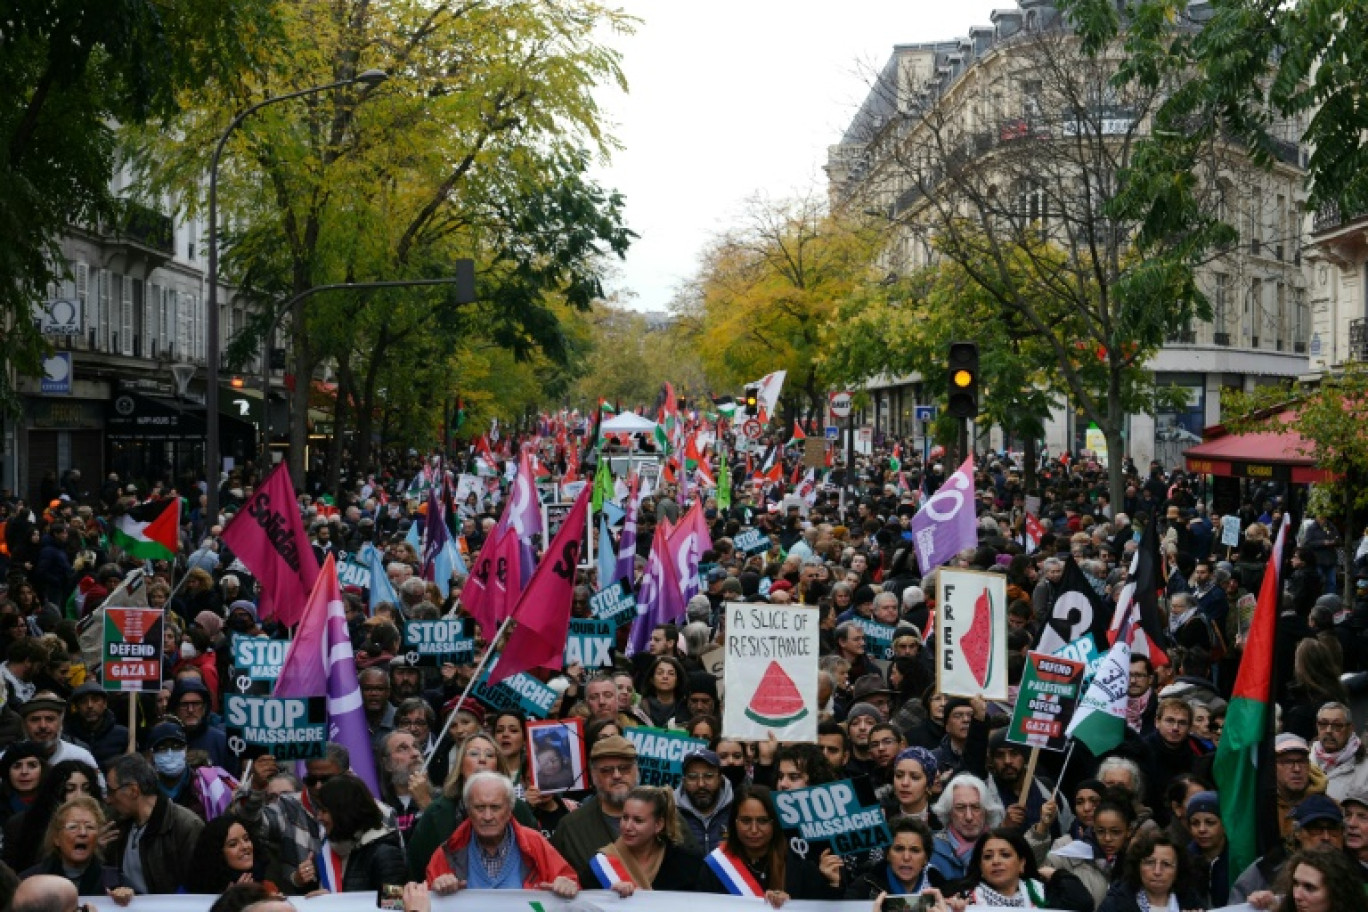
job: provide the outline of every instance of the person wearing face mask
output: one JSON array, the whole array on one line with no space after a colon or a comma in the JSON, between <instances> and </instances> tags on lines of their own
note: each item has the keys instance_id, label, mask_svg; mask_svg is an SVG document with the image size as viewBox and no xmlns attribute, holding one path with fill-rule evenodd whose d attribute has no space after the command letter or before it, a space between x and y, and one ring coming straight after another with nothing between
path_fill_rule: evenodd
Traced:
<instances>
[{"instance_id":1,"label":"person wearing face mask","mask_svg":"<svg viewBox=\"0 0 1368 912\"><path fill-rule=\"evenodd\" d=\"M208 755L212 765L227 769L234 767L238 763L228 748L226 733L222 729L211 724L209 719L212 695L205 683L194 677L183 677L176 681L168 701L168 711L181 723L188 748L192 750L204 750Z\"/></svg>"},{"instance_id":2,"label":"person wearing face mask","mask_svg":"<svg viewBox=\"0 0 1368 912\"><path fill-rule=\"evenodd\" d=\"M219 679L217 656L212 647L210 635L196 624L192 624L186 632L179 647L180 657L172 669L173 680L182 670L189 668L197 669L211 695L213 711L219 711Z\"/></svg>"},{"instance_id":3,"label":"person wearing face mask","mask_svg":"<svg viewBox=\"0 0 1368 912\"><path fill-rule=\"evenodd\" d=\"M257 609L253 603L243 598L230 604L225 626L231 635L246 636L265 636L264 632L260 629Z\"/></svg>"},{"instance_id":4,"label":"person wearing face mask","mask_svg":"<svg viewBox=\"0 0 1368 912\"><path fill-rule=\"evenodd\" d=\"M193 787L187 761L188 748L185 728L175 718L168 718L151 729L146 742L152 765L156 775L158 792L170 801L195 813L203 819L204 813L203 806Z\"/></svg>"}]
</instances>

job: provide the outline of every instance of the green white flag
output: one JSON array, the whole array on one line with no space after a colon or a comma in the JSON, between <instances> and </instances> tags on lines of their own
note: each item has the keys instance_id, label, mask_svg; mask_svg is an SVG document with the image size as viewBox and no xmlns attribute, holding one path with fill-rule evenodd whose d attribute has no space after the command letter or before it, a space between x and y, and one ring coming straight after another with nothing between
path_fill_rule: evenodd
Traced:
<instances>
[{"instance_id":1,"label":"green white flag","mask_svg":"<svg viewBox=\"0 0 1368 912\"><path fill-rule=\"evenodd\" d=\"M1122 743L1125 735L1130 663L1132 614L1123 621L1114 644L1108 652L1078 706L1066 734L1080 741L1095 755L1100 755Z\"/></svg>"}]
</instances>

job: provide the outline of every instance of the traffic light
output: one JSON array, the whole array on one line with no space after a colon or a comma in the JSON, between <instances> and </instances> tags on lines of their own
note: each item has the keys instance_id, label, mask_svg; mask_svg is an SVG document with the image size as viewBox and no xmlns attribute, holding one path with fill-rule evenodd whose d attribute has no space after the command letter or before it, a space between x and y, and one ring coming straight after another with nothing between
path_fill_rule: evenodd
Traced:
<instances>
[{"instance_id":1,"label":"traffic light","mask_svg":"<svg viewBox=\"0 0 1368 912\"><path fill-rule=\"evenodd\" d=\"M951 416L962 419L976 417L978 413L979 355L977 342L952 342L949 347L948 366L948 393L947 410Z\"/></svg>"},{"instance_id":2,"label":"traffic light","mask_svg":"<svg viewBox=\"0 0 1368 912\"><path fill-rule=\"evenodd\" d=\"M747 386L744 391L744 406L747 413L752 416L758 414L758 398L759 386Z\"/></svg>"}]
</instances>

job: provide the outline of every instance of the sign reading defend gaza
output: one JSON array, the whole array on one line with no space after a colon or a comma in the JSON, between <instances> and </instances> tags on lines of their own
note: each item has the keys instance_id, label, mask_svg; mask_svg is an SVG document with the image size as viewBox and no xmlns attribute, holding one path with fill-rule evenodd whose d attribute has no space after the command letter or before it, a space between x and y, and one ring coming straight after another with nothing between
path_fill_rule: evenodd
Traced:
<instances>
[{"instance_id":1,"label":"sign reading defend gaza","mask_svg":"<svg viewBox=\"0 0 1368 912\"><path fill-rule=\"evenodd\" d=\"M161 651L163 643L164 609L136 607L108 607L103 612L102 677L104 690L128 692L157 692L161 689L162 675Z\"/></svg>"},{"instance_id":2,"label":"sign reading defend gaza","mask_svg":"<svg viewBox=\"0 0 1368 912\"><path fill-rule=\"evenodd\" d=\"M1010 742L1057 751L1064 751L1066 744L1065 733L1078 701L1085 669L1083 662L1037 652L1029 652L1013 713L1006 737Z\"/></svg>"},{"instance_id":3,"label":"sign reading defend gaza","mask_svg":"<svg viewBox=\"0 0 1368 912\"><path fill-rule=\"evenodd\" d=\"M988 700L1006 700L1008 696L1007 666L1006 577L1002 574L942 569L938 574L937 616L935 634L938 640L937 690L945 695L982 696Z\"/></svg>"},{"instance_id":4,"label":"sign reading defend gaza","mask_svg":"<svg viewBox=\"0 0 1368 912\"><path fill-rule=\"evenodd\" d=\"M815 742L817 733L818 654L819 648L818 612L814 607L726 602L724 677L726 699L723 732L726 737L763 741L772 733L781 741Z\"/></svg>"}]
</instances>

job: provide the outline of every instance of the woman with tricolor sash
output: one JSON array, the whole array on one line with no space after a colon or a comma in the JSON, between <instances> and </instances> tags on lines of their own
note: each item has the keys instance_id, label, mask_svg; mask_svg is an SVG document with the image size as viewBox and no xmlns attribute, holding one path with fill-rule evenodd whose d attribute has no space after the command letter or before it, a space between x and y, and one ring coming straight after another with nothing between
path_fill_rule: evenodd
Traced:
<instances>
[{"instance_id":1,"label":"woman with tricolor sash","mask_svg":"<svg viewBox=\"0 0 1368 912\"><path fill-rule=\"evenodd\" d=\"M769 790L761 785L741 788L730 810L726 836L722 845L707 855L696 890L702 892L763 898L776 909L791 899L810 900L835 900L843 897L842 880L844 868L840 857L828 851L822 854L819 868L790 850L788 839L780 828L778 813Z\"/></svg>"},{"instance_id":2,"label":"woman with tricolor sash","mask_svg":"<svg viewBox=\"0 0 1368 912\"><path fill-rule=\"evenodd\" d=\"M673 794L669 789L654 787L637 787L632 789L623 806L623 812L619 820L619 838L602 848L588 863L603 889L610 889L625 898L640 890L691 891L696 888L703 860L701 856L681 845L683 838Z\"/></svg>"}]
</instances>

